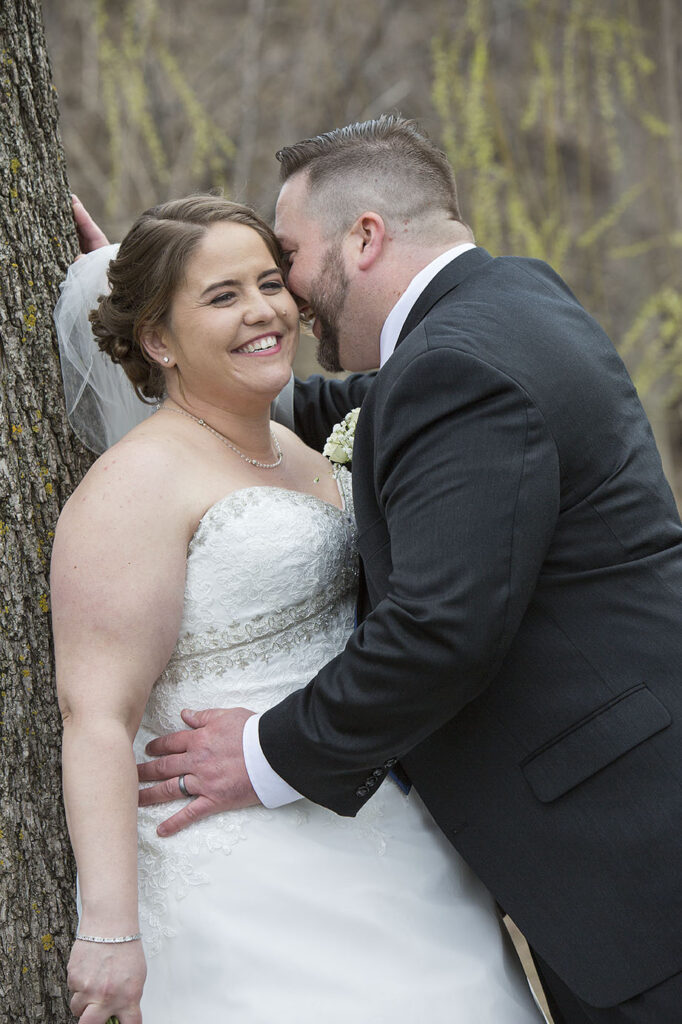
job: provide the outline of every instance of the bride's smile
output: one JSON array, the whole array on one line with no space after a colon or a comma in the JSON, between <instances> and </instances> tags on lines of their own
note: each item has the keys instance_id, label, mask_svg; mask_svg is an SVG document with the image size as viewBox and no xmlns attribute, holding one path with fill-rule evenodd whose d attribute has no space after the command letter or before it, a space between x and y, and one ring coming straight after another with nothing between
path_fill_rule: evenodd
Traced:
<instances>
[{"instance_id":1,"label":"bride's smile","mask_svg":"<svg viewBox=\"0 0 682 1024\"><path fill-rule=\"evenodd\" d=\"M219 222L210 226L188 260L183 281L175 292L165 325L147 335L147 346L162 363L166 372L168 396L202 415L214 416L214 410L232 410L243 414L255 407L265 409L289 379L298 340L298 308L285 286L282 271L262 238L249 226L232 222Z\"/></svg>"},{"instance_id":2,"label":"bride's smile","mask_svg":"<svg viewBox=\"0 0 682 1024\"><path fill-rule=\"evenodd\" d=\"M281 351L281 336L278 334L268 334L261 337L256 338L239 347L234 351L240 354L253 355L265 355L276 354Z\"/></svg>"}]
</instances>

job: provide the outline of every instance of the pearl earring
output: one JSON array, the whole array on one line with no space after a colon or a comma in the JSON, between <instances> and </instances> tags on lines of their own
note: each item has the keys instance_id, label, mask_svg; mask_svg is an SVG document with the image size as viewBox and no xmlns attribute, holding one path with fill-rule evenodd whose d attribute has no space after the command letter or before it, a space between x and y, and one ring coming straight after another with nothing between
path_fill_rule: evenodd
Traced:
<instances>
[{"instance_id":1,"label":"pearl earring","mask_svg":"<svg viewBox=\"0 0 682 1024\"><path fill-rule=\"evenodd\" d=\"M169 358L168 356L164 356L163 358L163 362L167 364L169 363Z\"/></svg>"}]
</instances>

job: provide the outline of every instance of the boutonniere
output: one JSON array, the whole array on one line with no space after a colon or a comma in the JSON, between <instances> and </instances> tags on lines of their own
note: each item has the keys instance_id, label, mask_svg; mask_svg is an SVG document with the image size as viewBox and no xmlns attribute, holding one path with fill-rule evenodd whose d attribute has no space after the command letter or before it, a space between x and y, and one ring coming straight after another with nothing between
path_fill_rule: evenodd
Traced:
<instances>
[{"instance_id":1,"label":"boutonniere","mask_svg":"<svg viewBox=\"0 0 682 1024\"><path fill-rule=\"evenodd\" d=\"M338 467L352 462L354 438L360 408L355 408L348 413L341 422L335 425L324 446L323 455Z\"/></svg>"}]
</instances>

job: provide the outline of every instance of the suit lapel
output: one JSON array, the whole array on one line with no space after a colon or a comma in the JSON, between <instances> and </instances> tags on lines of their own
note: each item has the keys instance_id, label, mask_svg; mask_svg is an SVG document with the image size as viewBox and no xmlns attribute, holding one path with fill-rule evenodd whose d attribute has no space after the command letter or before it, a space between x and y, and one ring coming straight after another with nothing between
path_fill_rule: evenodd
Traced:
<instances>
[{"instance_id":1,"label":"suit lapel","mask_svg":"<svg viewBox=\"0 0 682 1024\"><path fill-rule=\"evenodd\" d=\"M472 273L491 261L493 257L483 248L478 247L467 251L454 259L436 275L419 297L409 313L398 339L397 345L414 330L431 309L441 298L460 284ZM360 557L360 580L357 610L357 623L362 623L372 609L363 561ZM371 437L362 433L365 423L361 415L356 433L355 443L361 445L364 439L365 448L370 445ZM359 504L359 498L356 488L360 475L359 470L354 476L354 493Z\"/></svg>"},{"instance_id":2,"label":"suit lapel","mask_svg":"<svg viewBox=\"0 0 682 1024\"><path fill-rule=\"evenodd\" d=\"M478 247L467 251L456 257L436 275L419 297L409 313L399 336L396 347L415 329L433 307L443 296L463 282L472 273L494 258L485 249Z\"/></svg>"}]
</instances>

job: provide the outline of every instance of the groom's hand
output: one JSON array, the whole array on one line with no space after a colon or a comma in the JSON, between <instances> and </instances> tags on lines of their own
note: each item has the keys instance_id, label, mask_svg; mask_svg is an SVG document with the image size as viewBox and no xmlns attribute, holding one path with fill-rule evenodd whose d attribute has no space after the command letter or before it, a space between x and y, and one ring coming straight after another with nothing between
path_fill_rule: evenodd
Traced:
<instances>
[{"instance_id":1,"label":"groom's hand","mask_svg":"<svg viewBox=\"0 0 682 1024\"><path fill-rule=\"evenodd\" d=\"M186 798L179 785L179 777L184 775L184 784L191 798L183 809L161 823L156 832L161 836L170 836L201 819L222 811L238 809L260 803L250 781L244 762L242 740L244 723L255 713L243 708L230 709L211 709L198 712L183 710L182 717L189 729L159 737L147 745L146 752L157 759L138 765L139 782L153 782L158 784L139 790L139 806L146 806Z\"/></svg>"}]
</instances>

